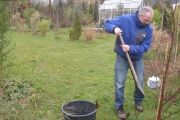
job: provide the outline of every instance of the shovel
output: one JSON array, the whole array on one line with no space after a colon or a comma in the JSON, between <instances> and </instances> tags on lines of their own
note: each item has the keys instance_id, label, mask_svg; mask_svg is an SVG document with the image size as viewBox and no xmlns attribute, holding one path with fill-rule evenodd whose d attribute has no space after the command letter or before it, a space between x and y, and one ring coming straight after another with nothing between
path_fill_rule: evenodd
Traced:
<instances>
[{"instance_id":1,"label":"shovel","mask_svg":"<svg viewBox=\"0 0 180 120\"><path fill-rule=\"evenodd\" d=\"M127 58L132 72L133 76L134 79L137 85L137 86L140 90L145 97L145 95L144 90L142 88L139 83L138 78L134 69L132 62L128 53L129 52L125 52ZM120 38L120 40L123 46L124 44L125 46L124 41L121 35L119 36Z\"/></svg>"}]
</instances>

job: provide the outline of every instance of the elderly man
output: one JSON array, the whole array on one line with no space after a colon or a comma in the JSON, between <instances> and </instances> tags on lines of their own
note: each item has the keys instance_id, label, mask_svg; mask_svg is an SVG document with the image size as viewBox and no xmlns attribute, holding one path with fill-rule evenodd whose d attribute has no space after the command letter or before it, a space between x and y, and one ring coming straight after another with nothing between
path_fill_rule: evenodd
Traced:
<instances>
[{"instance_id":1,"label":"elderly man","mask_svg":"<svg viewBox=\"0 0 180 120\"><path fill-rule=\"evenodd\" d=\"M144 53L148 51L150 47L152 42L153 32L152 25L151 27L150 23L153 17L153 11L150 7L146 6L132 14L130 14L122 15L116 18L108 20L105 23L105 30L110 33L114 33L117 37L115 43L114 52L116 52L117 53L114 72L115 72L114 82L115 86L115 107L117 112L117 116L121 119L126 119L127 117L124 111L123 105L124 101L124 87L129 67L130 69L130 66L126 57L125 52L128 52L132 62L140 84L141 88L143 88L144 67L143 58ZM143 111L142 103L143 101L144 96L142 92L140 91L135 82L134 99L135 107L139 112ZM119 36L123 36L122 37L124 41L125 45L122 45L120 41Z\"/></svg>"}]
</instances>

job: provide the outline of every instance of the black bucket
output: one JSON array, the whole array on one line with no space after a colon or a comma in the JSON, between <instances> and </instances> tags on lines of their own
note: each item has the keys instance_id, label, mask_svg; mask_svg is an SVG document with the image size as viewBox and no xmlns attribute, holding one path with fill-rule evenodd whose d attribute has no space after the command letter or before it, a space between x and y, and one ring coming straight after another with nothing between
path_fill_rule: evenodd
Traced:
<instances>
[{"instance_id":1,"label":"black bucket","mask_svg":"<svg viewBox=\"0 0 180 120\"><path fill-rule=\"evenodd\" d=\"M77 101L72 101L63 105L61 109L63 110L61 111L65 114L64 115L65 120L96 120L96 112L97 110L95 106L95 103L89 101L75 100Z\"/></svg>"}]
</instances>

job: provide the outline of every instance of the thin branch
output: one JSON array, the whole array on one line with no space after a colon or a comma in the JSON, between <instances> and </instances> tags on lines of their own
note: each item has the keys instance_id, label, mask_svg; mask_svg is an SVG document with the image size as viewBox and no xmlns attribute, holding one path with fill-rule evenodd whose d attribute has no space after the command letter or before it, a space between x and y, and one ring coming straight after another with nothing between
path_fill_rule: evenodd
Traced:
<instances>
[{"instance_id":1,"label":"thin branch","mask_svg":"<svg viewBox=\"0 0 180 120\"><path fill-rule=\"evenodd\" d=\"M161 118L163 119L161 120L166 119L179 112L180 112L180 109L175 112L163 118Z\"/></svg>"},{"instance_id":2,"label":"thin branch","mask_svg":"<svg viewBox=\"0 0 180 120\"><path fill-rule=\"evenodd\" d=\"M164 102L163 106L164 105L173 98L180 92L180 88L173 94L175 95L173 95L165 102Z\"/></svg>"},{"instance_id":3,"label":"thin branch","mask_svg":"<svg viewBox=\"0 0 180 120\"><path fill-rule=\"evenodd\" d=\"M171 101L169 105L168 105L166 109L164 109L161 115L162 117L165 112L166 114L166 112L170 107L171 105L172 107L173 102ZM170 115L171 115L171 114L170 113Z\"/></svg>"},{"instance_id":4,"label":"thin branch","mask_svg":"<svg viewBox=\"0 0 180 120\"><path fill-rule=\"evenodd\" d=\"M175 26L175 29L180 26L180 22L179 24Z\"/></svg>"}]
</instances>

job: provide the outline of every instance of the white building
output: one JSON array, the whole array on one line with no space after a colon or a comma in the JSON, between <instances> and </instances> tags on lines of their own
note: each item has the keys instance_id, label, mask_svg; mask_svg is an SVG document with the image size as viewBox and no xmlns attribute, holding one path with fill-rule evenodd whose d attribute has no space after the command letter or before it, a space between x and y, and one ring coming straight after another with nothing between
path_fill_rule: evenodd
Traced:
<instances>
[{"instance_id":1,"label":"white building","mask_svg":"<svg viewBox=\"0 0 180 120\"><path fill-rule=\"evenodd\" d=\"M103 4L101 6L100 4L99 11L99 18L102 19L110 19L118 16L122 14L130 14L139 9L143 7L144 5L144 4L143 0L105 0Z\"/></svg>"}]
</instances>

